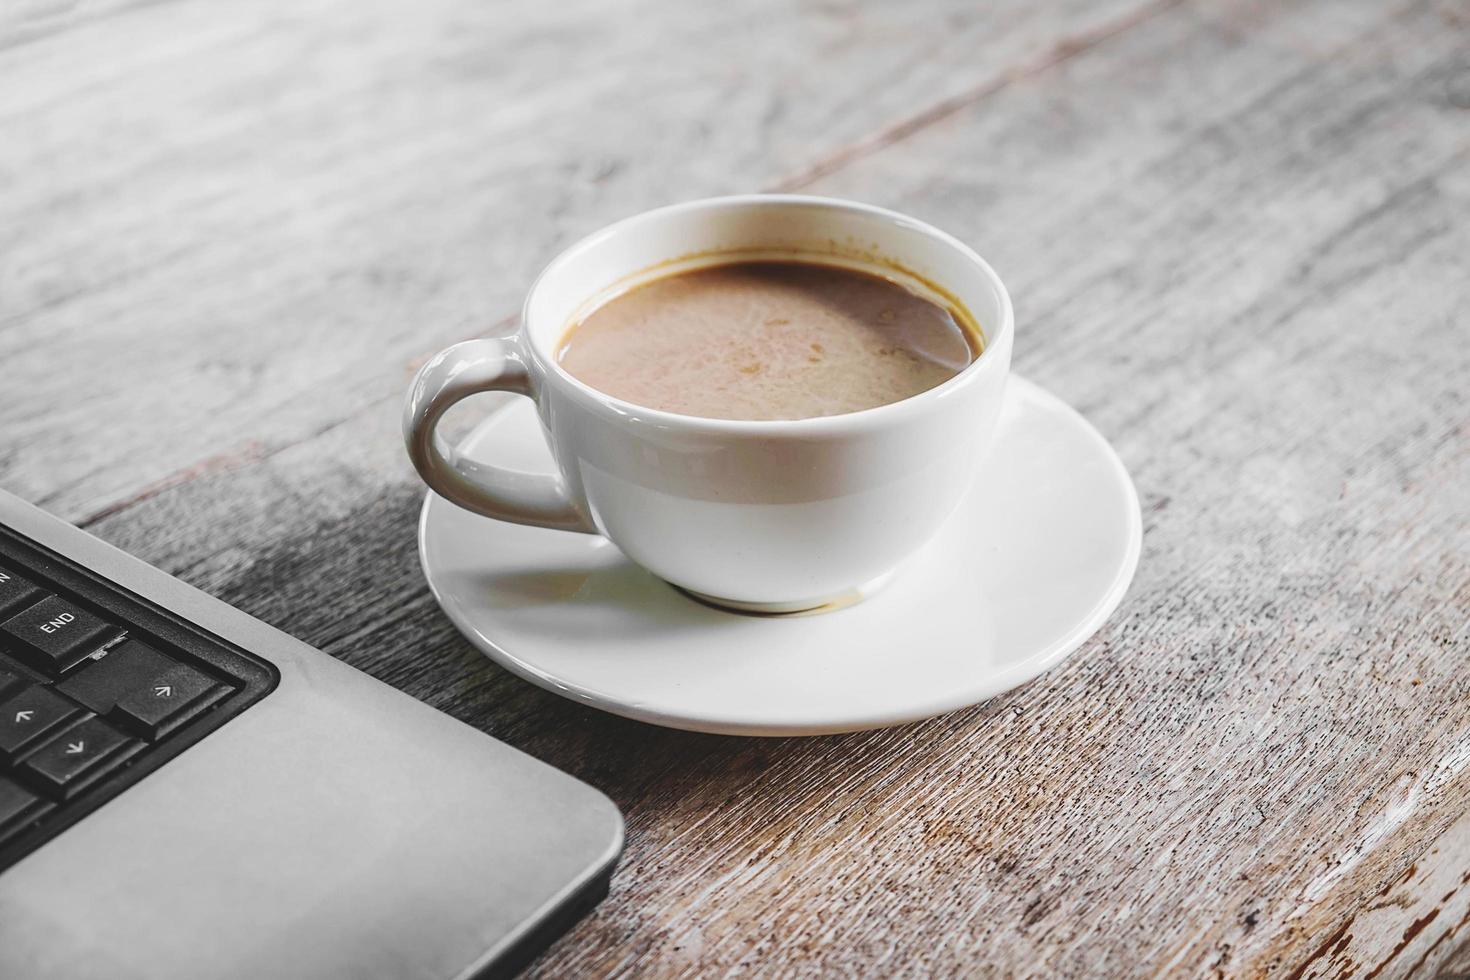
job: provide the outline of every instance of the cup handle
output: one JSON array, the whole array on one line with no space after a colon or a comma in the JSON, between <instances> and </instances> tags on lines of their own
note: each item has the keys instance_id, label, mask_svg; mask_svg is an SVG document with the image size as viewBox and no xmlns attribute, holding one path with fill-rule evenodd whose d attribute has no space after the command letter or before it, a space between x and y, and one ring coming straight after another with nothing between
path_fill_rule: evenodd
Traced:
<instances>
[{"instance_id":1,"label":"cup handle","mask_svg":"<svg viewBox=\"0 0 1470 980\"><path fill-rule=\"evenodd\" d=\"M438 353L419 370L410 387L404 409L403 434L409 455L420 476L436 493L463 508L494 519L561 530L597 533L583 506L574 501L561 477L520 473L465 458L437 433L437 422L452 405L473 394L502 390L535 399L530 372L515 340L488 338L461 342Z\"/></svg>"}]
</instances>

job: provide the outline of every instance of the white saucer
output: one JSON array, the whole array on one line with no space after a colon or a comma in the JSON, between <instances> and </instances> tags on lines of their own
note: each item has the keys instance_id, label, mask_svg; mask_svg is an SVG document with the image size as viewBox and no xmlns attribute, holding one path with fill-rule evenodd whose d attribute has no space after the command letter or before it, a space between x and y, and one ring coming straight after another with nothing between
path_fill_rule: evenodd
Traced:
<instances>
[{"instance_id":1,"label":"white saucer","mask_svg":"<svg viewBox=\"0 0 1470 980\"><path fill-rule=\"evenodd\" d=\"M433 593L456 626L497 664L550 691L629 718L687 730L742 735L816 734L867 729L913 721L970 705L1019 685L1061 661L1096 631L1120 601L1135 571L1141 540L1140 510L1131 480L1112 448L1078 413L1036 385L1013 376L994 444L967 499L941 532L881 592L858 604L815 615L779 617L742 615L705 606L641 569L601 537L514 525L481 518L429 493L422 512L418 537L422 565ZM461 447L472 457L533 472L552 469L532 403L518 397L483 422Z\"/></svg>"}]
</instances>

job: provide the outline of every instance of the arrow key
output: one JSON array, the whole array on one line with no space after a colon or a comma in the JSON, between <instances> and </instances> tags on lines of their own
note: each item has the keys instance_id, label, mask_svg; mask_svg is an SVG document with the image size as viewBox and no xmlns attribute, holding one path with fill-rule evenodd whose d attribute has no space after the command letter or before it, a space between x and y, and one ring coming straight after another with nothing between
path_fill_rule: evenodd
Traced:
<instances>
[{"instance_id":1,"label":"arrow key","mask_svg":"<svg viewBox=\"0 0 1470 980\"><path fill-rule=\"evenodd\" d=\"M134 691L144 688L155 678L176 665L175 661L138 641L130 639L113 648L104 658L75 668L56 688L59 693L99 714L106 715L112 710L117 701Z\"/></svg>"},{"instance_id":2,"label":"arrow key","mask_svg":"<svg viewBox=\"0 0 1470 980\"><path fill-rule=\"evenodd\" d=\"M97 778L116 767L143 747L141 743L130 739L101 719L92 717L58 734L30 755L20 767L22 775L54 797L65 801Z\"/></svg>"},{"instance_id":3,"label":"arrow key","mask_svg":"<svg viewBox=\"0 0 1470 980\"><path fill-rule=\"evenodd\" d=\"M179 664L160 674L147 684L117 701L112 713L121 725L152 740L160 737L203 710L223 696L229 690L194 668Z\"/></svg>"},{"instance_id":4,"label":"arrow key","mask_svg":"<svg viewBox=\"0 0 1470 980\"><path fill-rule=\"evenodd\" d=\"M38 685L28 685L0 703L0 760L13 761L30 747L36 744L49 732L79 713L79 709L45 687Z\"/></svg>"}]
</instances>

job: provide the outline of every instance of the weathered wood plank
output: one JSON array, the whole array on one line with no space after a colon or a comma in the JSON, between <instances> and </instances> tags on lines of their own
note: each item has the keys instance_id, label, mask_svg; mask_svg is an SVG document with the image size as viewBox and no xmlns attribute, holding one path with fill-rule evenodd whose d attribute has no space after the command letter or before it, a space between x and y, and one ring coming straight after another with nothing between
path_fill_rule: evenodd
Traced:
<instances>
[{"instance_id":1,"label":"weathered wood plank","mask_svg":"<svg viewBox=\"0 0 1470 980\"><path fill-rule=\"evenodd\" d=\"M1390 882L1368 900L1358 913L1323 940L1309 960L1302 963L1301 975L1315 977L1363 976L1378 968L1380 976L1433 976L1437 968L1448 963L1457 946L1465 943L1470 923L1470 888L1464 878L1466 869L1470 869L1470 812L1466 812L1395 881Z\"/></svg>"},{"instance_id":2,"label":"weathered wood plank","mask_svg":"<svg viewBox=\"0 0 1470 980\"><path fill-rule=\"evenodd\" d=\"M1158 950L1155 967L1291 974L1320 934L1365 935L1352 919L1386 867L1401 867L1437 839L1470 800L1467 660L1470 542L1465 406L1470 360L1458 338L1470 284L1464 269L1470 143L1454 93L1463 73L1454 9L1421 4L1398 13L1297 7L1241 22L1224 10L1173 17L1196 22L1186 36L1162 22L1059 69L1055 97L1029 111L1002 95L974 113L836 175L825 187L856 196L885 195L921 166L945 176L890 201L937 220L973 208L975 239L1020 295L1017 366L1081 404L1123 451L1151 509L1135 609L1119 640L1148 650L1148 635L1185 645L1172 680L1153 693L1163 713L1179 713L1178 684L1194 688L1202 732L1184 741L1165 723L1161 747L1204 769L1159 838L1132 833L1132 854L1154 850L1166 877L1201 876L1172 900L1209 908L1187 927L1177 919L1142 920ZM1053 907L1021 919L1031 929L1066 933L1088 917L1089 887L1161 894L1143 870L1128 875L1085 873ZM1094 967L1103 935L1125 931L1116 919L1060 962L1077 972ZM1370 931L1358 954L1365 974L1394 948ZM987 147L1030 148L1036 157L991 164ZM1135 947L1123 943L1104 963L1120 970ZM1440 893L1419 896L1431 909L1458 900ZM1418 675L1423 665L1438 664L1438 682ZM1095 119L1108 119L1109 140L1098 139ZM1124 187L1099 193L1099 177Z\"/></svg>"},{"instance_id":3,"label":"weathered wood plank","mask_svg":"<svg viewBox=\"0 0 1470 980\"><path fill-rule=\"evenodd\" d=\"M492 5L445 0L422 3L259 0L243 4L177 3L114 12L0 49L0 354L6 364L7 397L0 409L0 482L74 520L86 520L205 469L228 468L268 455L356 414L399 385L404 361L510 316L534 272L567 241L614 218L677 198L761 188L921 109L964 94L1057 49L1071 50L1160 0L972 5L946 0L858 8L845 5L602 3ZM66 383L85 398L56 400L57 350L67 351Z\"/></svg>"},{"instance_id":4,"label":"weathered wood plank","mask_svg":"<svg viewBox=\"0 0 1470 980\"><path fill-rule=\"evenodd\" d=\"M539 975L785 972L916 975L975 971L1030 975L1176 972L1310 977L1435 970L1463 940L1470 859L1470 498L1466 427L1470 150L1463 106L1463 13L1448 3L1382 7L1306 2L1283 7L1222 3L1168 8L1077 55L984 90L983 96L816 168L816 190L862 197L927 216L975 243L1011 283L1018 305L1018 367L1083 407L1124 453L1146 503L1145 553L1133 592L1113 621L1066 666L1012 695L917 726L847 737L761 741L683 735L601 715L522 684L475 656L431 604L412 553L419 492L396 444L396 386L362 375L363 410L313 437L245 454L98 522L99 533L351 662L602 787L629 816L629 853L609 901L536 967ZM402 286L402 305L450 303Z\"/></svg>"}]
</instances>

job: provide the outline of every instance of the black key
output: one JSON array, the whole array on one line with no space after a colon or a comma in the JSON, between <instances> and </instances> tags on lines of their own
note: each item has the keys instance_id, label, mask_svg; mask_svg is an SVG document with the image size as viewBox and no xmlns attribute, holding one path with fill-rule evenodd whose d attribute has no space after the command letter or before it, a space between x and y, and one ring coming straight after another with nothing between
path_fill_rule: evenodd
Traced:
<instances>
[{"instance_id":1,"label":"black key","mask_svg":"<svg viewBox=\"0 0 1470 980\"><path fill-rule=\"evenodd\" d=\"M0 619L10 616L36 601L44 595L44 591L29 581L0 566Z\"/></svg>"},{"instance_id":2,"label":"black key","mask_svg":"<svg viewBox=\"0 0 1470 980\"><path fill-rule=\"evenodd\" d=\"M177 665L153 679L146 687L122 698L117 702L112 714L123 726L134 730L150 739L157 739L219 699L227 691L202 673L186 665Z\"/></svg>"},{"instance_id":3,"label":"black key","mask_svg":"<svg viewBox=\"0 0 1470 980\"><path fill-rule=\"evenodd\" d=\"M105 622L58 596L53 595L44 599L0 625L0 630L15 640L16 653L40 669L56 675L85 659L122 634L122 630Z\"/></svg>"},{"instance_id":4,"label":"black key","mask_svg":"<svg viewBox=\"0 0 1470 980\"><path fill-rule=\"evenodd\" d=\"M0 826L3 826L18 818L41 802L37 796L4 776L0 776Z\"/></svg>"},{"instance_id":5,"label":"black key","mask_svg":"<svg viewBox=\"0 0 1470 980\"><path fill-rule=\"evenodd\" d=\"M88 784L120 764L143 747L100 719L92 717L53 736L51 740L34 751L19 767L19 771L44 788L49 794L64 800L74 795Z\"/></svg>"},{"instance_id":6,"label":"black key","mask_svg":"<svg viewBox=\"0 0 1470 980\"><path fill-rule=\"evenodd\" d=\"M119 699L135 691L142 690L157 677L175 665L176 661L135 640L127 640L111 649L102 659L78 667L55 687L59 692L99 714L108 714Z\"/></svg>"},{"instance_id":7,"label":"black key","mask_svg":"<svg viewBox=\"0 0 1470 980\"><path fill-rule=\"evenodd\" d=\"M0 776L0 840L27 827L50 806L45 804L34 794L4 776Z\"/></svg>"},{"instance_id":8,"label":"black key","mask_svg":"<svg viewBox=\"0 0 1470 980\"><path fill-rule=\"evenodd\" d=\"M0 665L0 696L12 687L20 683L24 680L20 675L7 669L2 665Z\"/></svg>"},{"instance_id":9,"label":"black key","mask_svg":"<svg viewBox=\"0 0 1470 980\"><path fill-rule=\"evenodd\" d=\"M49 732L79 713L79 708L40 685L29 685L0 703L0 759L13 760Z\"/></svg>"}]
</instances>

